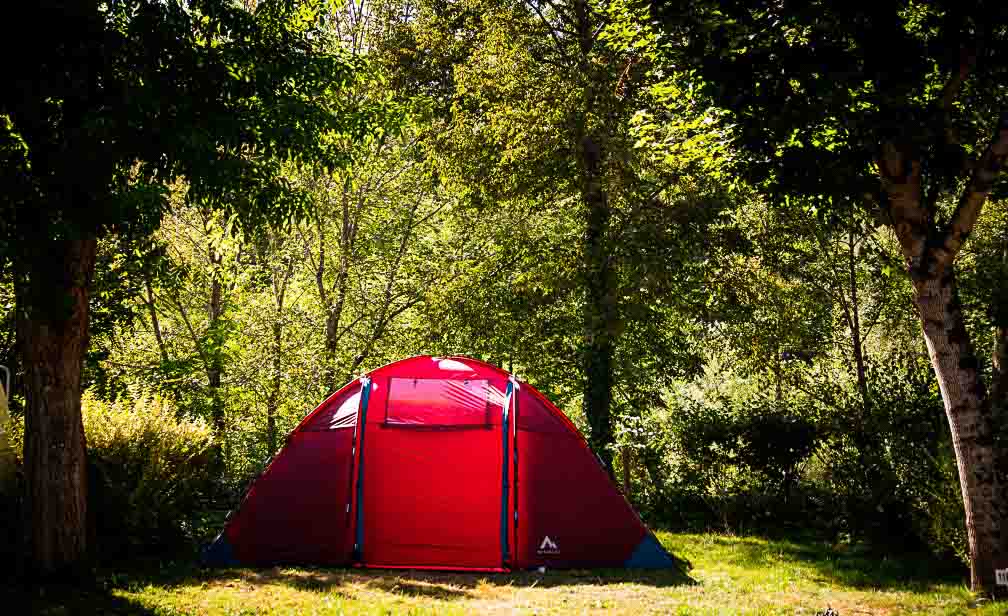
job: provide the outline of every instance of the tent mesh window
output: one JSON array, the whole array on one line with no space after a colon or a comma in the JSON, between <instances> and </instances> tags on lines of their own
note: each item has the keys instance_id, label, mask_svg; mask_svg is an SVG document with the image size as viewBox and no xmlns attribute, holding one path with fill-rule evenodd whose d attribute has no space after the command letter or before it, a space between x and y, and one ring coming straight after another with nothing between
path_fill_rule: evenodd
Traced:
<instances>
[{"instance_id":1,"label":"tent mesh window","mask_svg":"<svg viewBox=\"0 0 1008 616\"><path fill-rule=\"evenodd\" d=\"M489 400L489 382L484 379L455 380L390 377L385 413L385 425L392 427L433 428L449 429L491 428L491 412Z\"/></svg>"},{"instance_id":2,"label":"tent mesh window","mask_svg":"<svg viewBox=\"0 0 1008 616\"><path fill-rule=\"evenodd\" d=\"M358 387L331 401L323 410L316 414L302 430L307 431L324 431L352 427L356 425L357 417L360 401L360 391Z\"/></svg>"}]
</instances>

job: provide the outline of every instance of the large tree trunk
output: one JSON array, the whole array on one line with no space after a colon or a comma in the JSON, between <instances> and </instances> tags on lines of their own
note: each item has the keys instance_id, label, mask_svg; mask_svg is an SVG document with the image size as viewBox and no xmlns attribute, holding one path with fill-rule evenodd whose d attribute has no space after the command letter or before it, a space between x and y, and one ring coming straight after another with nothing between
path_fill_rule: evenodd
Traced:
<instances>
[{"instance_id":1,"label":"large tree trunk","mask_svg":"<svg viewBox=\"0 0 1008 616\"><path fill-rule=\"evenodd\" d=\"M971 585L974 591L985 595L1004 594L1006 589L995 585L995 569L1008 567L1005 535L1008 531L1008 495L1002 457L996 438L998 428L995 424L992 407L979 373L979 365L966 330L956 288L954 267L950 264L942 276L914 281L915 301L919 311L929 354L939 383L952 435L964 505L971 567Z\"/></svg>"},{"instance_id":2,"label":"large tree trunk","mask_svg":"<svg viewBox=\"0 0 1008 616\"><path fill-rule=\"evenodd\" d=\"M907 264L930 358L940 387L953 441L965 512L971 571L971 588L977 594L1008 597L1008 587L996 585L996 570L1008 568L1008 455L1000 438L1002 427L994 413L1001 413L1003 392L999 382L1000 375L995 366L993 396L988 396L979 371L979 365L966 328L956 288L955 258L976 224L983 206L1008 158L1008 113L1000 118L990 144L970 166L969 176L950 218L942 225L935 224L935 213L922 202L922 162L911 152L893 142L883 143L878 161L890 221Z\"/></svg>"},{"instance_id":3,"label":"large tree trunk","mask_svg":"<svg viewBox=\"0 0 1008 616\"><path fill-rule=\"evenodd\" d=\"M611 416L613 376L614 340L618 323L615 299L615 279L607 243L609 224L612 214L603 182L605 149L602 137L591 126L590 117L596 110L597 98L590 56L595 42L595 24L588 1L580 0L574 6L579 46L579 71L585 80L582 109L577 132L577 146L582 198L586 218L582 252L585 297L583 312L584 343L582 361L584 375L583 408L590 427L589 442L611 476L615 478L611 446L614 440Z\"/></svg>"},{"instance_id":4,"label":"large tree trunk","mask_svg":"<svg viewBox=\"0 0 1008 616\"><path fill-rule=\"evenodd\" d=\"M613 456L610 447L614 440L611 416L611 404L612 400L615 315L613 274L606 247L606 233L610 216L606 195L601 188L598 168L599 152L589 137L581 147L585 162L585 199L587 210L587 221L583 252L586 292L583 314L585 340L583 354L584 385L583 406L590 428L590 444L608 471L613 475Z\"/></svg>"},{"instance_id":5,"label":"large tree trunk","mask_svg":"<svg viewBox=\"0 0 1008 616\"><path fill-rule=\"evenodd\" d=\"M83 357L88 345L89 287L94 272L97 242L94 236L82 239L40 242L25 263L18 285L18 331L25 371L26 420L24 454L27 485L26 520L30 528L29 570L45 578L75 577L86 573L88 561L86 483L86 448L81 413L81 380Z\"/></svg>"}]
</instances>

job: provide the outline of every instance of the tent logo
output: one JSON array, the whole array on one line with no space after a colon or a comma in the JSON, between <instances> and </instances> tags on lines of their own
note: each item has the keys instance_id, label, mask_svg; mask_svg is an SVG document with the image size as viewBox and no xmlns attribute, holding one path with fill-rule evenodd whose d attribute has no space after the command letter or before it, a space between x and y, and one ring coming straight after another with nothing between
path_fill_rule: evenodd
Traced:
<instances>
[{"instance_id":1,"label":"tent logo","mask_svg":"<svg viewBox=\"0 0 1008 616\"><path fill-rule=\"evenodd\" d=\"M559 547L549 536L545 536L542 541L537 551L538 554L559 554Z\"/></svg>"}]
</instances>

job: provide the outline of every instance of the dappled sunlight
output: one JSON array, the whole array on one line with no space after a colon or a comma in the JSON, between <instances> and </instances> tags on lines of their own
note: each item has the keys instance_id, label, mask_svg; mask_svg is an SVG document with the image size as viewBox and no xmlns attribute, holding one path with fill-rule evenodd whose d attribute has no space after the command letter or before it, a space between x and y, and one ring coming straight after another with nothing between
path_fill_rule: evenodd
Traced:
<instances>
[{"instance_id":1,"label":"dappled sunlight","mask_svg":"<svg viewBox=\"0 0 1008 616\"><path fill-rule=\"evenodd\" d=\"M657 532L664 546L691 563L688 576L678 571L570 570L525 571L510 573L459 573L435 571L291 567L204 569L178 564L124 573L105 573L103 591L76 599L50 597L31 603L29 613L196 614L399 614L664 614L671 613L814 614L831 606L841 614L974 614L989 616L999 613L992 607L973 609L961 578L930 572L931 560L920 558L885 558L868 554L858 546L839 546L804 538L781 540L749 536Z\"/></svg>"},{"instance_id":2,"label":"dappled sunlight","mask_svg":"<svg viewBox=\"0 0 1008 616\"><path fill-rule=\"evenodd\" d=\"M905 613L999 615L994 605L972 610L970 596L960 578L929 574L930 560L922 558L884 558L867 554L857 546L836 546L809 539L774 540L761 537L658 532L662 544L691 563L688 577L677 571L586 570L556 570L503 573L460 573L433 571L290 567L203 569L186 564L166 564L146 569L134 567L130 572L104 572L100 590L69 595L25 596L5 600L7 605L27 605L20 613L59 614L89 613L170 615L181 614L606 614L814 614L831 607L841 614L897 615Z\"/></svg>"}]
</instances>

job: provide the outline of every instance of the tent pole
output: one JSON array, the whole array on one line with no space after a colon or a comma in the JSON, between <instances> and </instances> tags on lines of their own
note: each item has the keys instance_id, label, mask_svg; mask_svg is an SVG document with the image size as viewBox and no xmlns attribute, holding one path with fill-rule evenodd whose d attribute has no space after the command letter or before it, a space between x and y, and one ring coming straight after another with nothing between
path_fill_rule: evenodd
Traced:
<instances>
[{"instance_id":1,"label":"tent pole","mask_svg":"<svg viewBox=\"0 0 1008 616\"><path fill-rule=\"evenodd\" d=\"M364 375L361 379L361 406L359 423L359 441L356 445L359 449L357 456L358 460L356 493L355 540L353 552L353 557L356 562L363 563L363 506L362 502L363 492L364 447L367 411L371 388L371 379Z\"/></svg>"}]
</instances>

